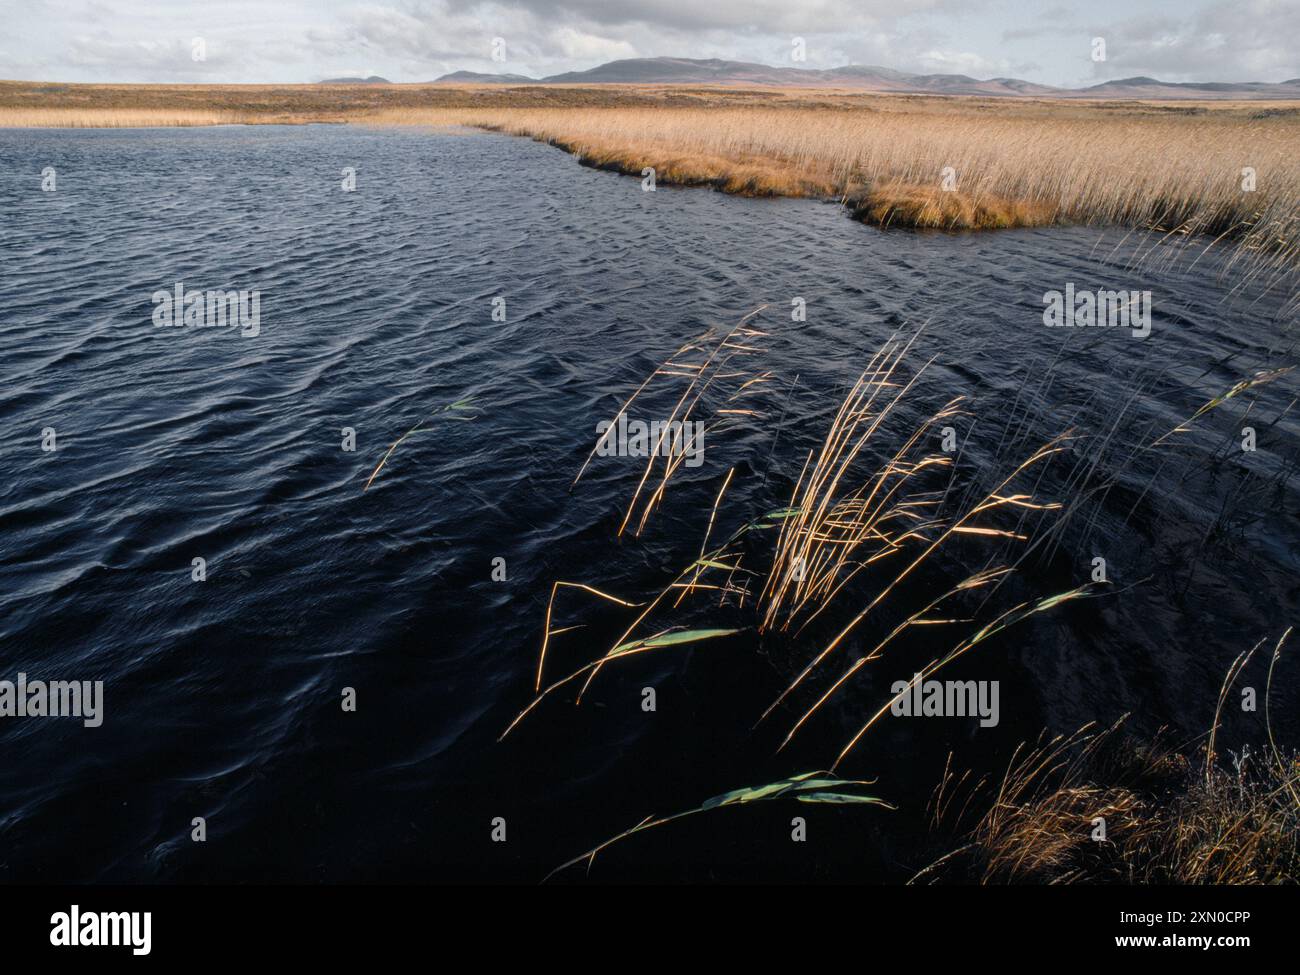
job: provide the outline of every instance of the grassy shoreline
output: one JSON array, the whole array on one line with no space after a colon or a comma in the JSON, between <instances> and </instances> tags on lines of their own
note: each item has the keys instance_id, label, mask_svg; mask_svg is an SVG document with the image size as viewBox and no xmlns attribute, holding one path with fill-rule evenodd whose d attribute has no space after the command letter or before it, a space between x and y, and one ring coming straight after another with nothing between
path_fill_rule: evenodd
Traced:
<instances>
[{"instance_id":1,"label":"grassy shoreline","mask_svg":"<svg viewBox=\"0 0 1300 975\"><path fill-rule=\"evenodd\" d=\"M1047 111L1040 105L994 105L949 99L869 108L787 106L764 103L743 106L541 108L397 110L380 113L375 122L399 125L461 124L532 138L568 151L585 164L637 176L653 167L657 182L711 187L740 195L810 197L841 201L855 218L878 226L970 230L1066 224L1136 228L1193 247L1220 239L1233 242L1232 273L1240 281L1291 273L1300 263L1300 160L1292 150L1300 141L1300 116L1229 113L1147 114L1133 106Z\"/></svg>"},{"instance_id":2,"label":"grassy shoreline","mask_svg":"<svg viewBox=\"0 0 1300 975\"><path fill-rule=\"evenodd\" d=\"M711 153L683 155L669 146L594 144L538 131L514 131L500 125L482 125L486 130L531 137L573 155L584 166L641 178L647 168L654 169L656 182L671 186L704 187L739 196L807 198L842 202L854 218L873 225L948 230L995 229L1050 225L1059 221L1051 209L1033 201L1013 200L985 194L976 198L958 190L944 191L941 186L889 180L854 185L812 166L805 169L775 155L737 154L728 156Z\"/></svg>"},{"instance_id":3,"label":"grassy shoreline","mask_svg":"<svg viewBox=\"0 0 1300 975\"><path fill-rule=\"evenodd\" d=\"M1300 260L1300 103L1185 103L1091 102L849 93L838 91L651 86L452 86L434 85L176 86L74 85L0 82L0 126L165 126L333 122L393 126L465 126L532 138L569 152L586 165L636 176L653 167L657 183L706 187L740 195L807 197L840 201L855 218L877 225L957 230L1076 224L1138 228L1180 241L1234 240L1237 278L1292 272Z\"/></svg>"}]
</instances>

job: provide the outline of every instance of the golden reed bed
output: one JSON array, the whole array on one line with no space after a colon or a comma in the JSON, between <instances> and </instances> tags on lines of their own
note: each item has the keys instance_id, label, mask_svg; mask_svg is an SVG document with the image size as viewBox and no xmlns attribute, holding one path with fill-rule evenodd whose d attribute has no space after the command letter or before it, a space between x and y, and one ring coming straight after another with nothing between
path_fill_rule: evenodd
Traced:
<instances>
[{"instance_id":1,"label":"golden reed bed","mask_svg":"<svg viewBox=\"0 0 1300 975\"><path fill-rule=\"evenodd\" d=\"M809 90L755 90L677 86L485 86L461 88L407 85L230 86L80 86L0 82L0 125L112 126L247 123L354 122L389 125L471 126L539 139L572 153L587 164L637 175L652 166L658 183L709 186L731 193L838 199L859 218L878 225L964 229L1076 223L1144 228L1185 241L1232 239L1238 278L1290 271L1300 264L1300 106L1292 103L1140 103L892 96Z\"/></svg>"},{"instance_id":2,"label":"golden reed bed","mask_svg":"<svg viewBox=\"0 0 1300 975\"><path fill-rule=\"evenodd\" d=\"M384 122L473 125L550 142L592 165L638 175L651 166L658 182L711 186L736 194L841 198L859 218L878 225L964 229L1077 223L1145 228L1181 239L1232 239L1243 274L1256 274L1300 264L1300 114L1230 113L1167 114L1117 111L1020 113L1013 106L988 112L954 99L917 111L850 108L722 107L389 110L378 116Z\"/></svg>"}]
</instances>

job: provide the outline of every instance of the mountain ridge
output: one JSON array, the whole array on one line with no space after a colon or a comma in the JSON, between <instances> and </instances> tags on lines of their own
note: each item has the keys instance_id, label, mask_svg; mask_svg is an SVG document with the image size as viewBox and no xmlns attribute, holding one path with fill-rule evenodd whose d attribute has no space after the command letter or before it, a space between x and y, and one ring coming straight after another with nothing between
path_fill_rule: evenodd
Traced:
<instances>
[{"instance_id":1,"label":"mountain ridge","mask_svg":"<svg viewBox=\"0 0 1300 975\"><path fill-rule=\"evenodd\" d=\"M979 79L963 74L907 72L876 65L846 65L828 69L781 67L741 61L663 57L613 60L586 70L533 78L524 75L458 71L441 76L428 84L502 84L525 85L572 84L696 84L834 88L894 94L940 94L1020 97L1186 99L1254 98L1259 99L1300 99L1300 78L1279 82L1167 82L1146 76L1116 79L1081 88L1062 88L1006 77Z\"/></svg>"}]
</instances>

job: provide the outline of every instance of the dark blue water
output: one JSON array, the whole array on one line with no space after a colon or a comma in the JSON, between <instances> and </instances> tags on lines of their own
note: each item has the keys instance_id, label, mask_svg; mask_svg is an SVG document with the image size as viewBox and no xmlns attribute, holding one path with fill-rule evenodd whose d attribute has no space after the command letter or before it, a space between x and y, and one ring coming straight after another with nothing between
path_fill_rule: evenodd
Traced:
<instances>
[{"instance_id":1,"label":"dark blue water","mask_svg":"<svg viewBox=\"0 0 1300 975\"><path fill-rule=\"evenodd\" d=\"M725 790L819 767L835 756L847 725L930 657L917 647L871 676L791 753L754 721L807 656L748 636L639 658L604 671L579 709L557 695L500 744L503 728L529 700L551 582L568 578L641 600L693 558L723 475L737 467L728 502L738 519L780 506L845 389L889 335L923 328L908 364L934 359L904 416L915 419L961 393L970 398L959 468L977 485L1067 427L1082 437L1032 485L1041 495L1080 504L1060 538L1025 565L1015 594L1055 592L1087 581L1094 554L1109 559L1111 594L1032 621L981 653L967 675L1003 681L1003 724L983 737L961 721L887 727L842 770L872 777L900 811L816 809L807 845L789 843L789 808L733 810L631 841L597 866L598 877L906 877L921 807L950 745L995 758L1021 738L1132 712L1135 730L1205 731L1228 663L1297 619L1300 534L1295 373L1228 400L1167 451L1139 450L1244 377L1294 363L1296 333L1285 290L1231 292L1217 258L1135 266L1121 235L1075 229L964 235L881 233L814 201L745 200L692 189L642 193L639 181L583 168L554 148L500 136L326 127L193 129L185 131L0 131L0 678L104 680L103 727L68 719L0 718L0 879L9 881L538 879L554 866L648 815L682 810ZM568 491L603 419L675 348L710 325L728 325L766 302L757 322L772 335L764 364L779 378L769 420L742 430L679 481L641 539L614 537L637 468L606 462ZM1043 326L1042 293L1066 285L1151 289L1155 311L1151 338ZM176 286L260 291L260 333L155 326L151 294ZM602 653L624 616L591 605L591 629L568 636L556 667ZM404 441L366 492L361 489L390 444L432 411L468 397L476 408ZM1274 705L1277 730L1294 736L1295 662L1282 661ZM996 550L962 545L936 562L938 576L979 568ZM1230 719L1231 745L1261 740L1258 715ZM1257 451L1234 449L1244 424L1258 429ZM356 167L357 191L340 191L341 168ZM807 322L789 320L793 296L807 300ZM207 818L207 842L190 841L193 817ZM496 816L507 819L508 842L490 842ZM644 686L657 688L658 710L641 711ZM44 167L56 168L57 190L40 190ZM357 711L341 710L343 688L356 689Z\"/></svg>"}]
</instances>

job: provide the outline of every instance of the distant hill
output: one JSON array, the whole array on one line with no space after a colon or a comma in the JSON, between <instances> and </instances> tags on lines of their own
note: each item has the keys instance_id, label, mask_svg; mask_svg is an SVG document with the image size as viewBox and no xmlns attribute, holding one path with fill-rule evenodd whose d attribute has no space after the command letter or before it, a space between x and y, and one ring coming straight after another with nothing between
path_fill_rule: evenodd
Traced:
<instances>
[{"instance_id":1,"label":"distant hill","mask_svg":"<svg viewBox=\"0 0 1300 975\"><path fill-rule=\"evenodd\" d=\"M491 74L461 70L439 77L434 83L491 84L537 84L537 80L527 76L514 74Z\"/></svg>"},{"instance_id":2,"label":"distant hill","mask_svg":"<svg viewBox=\"0 0 1300 975\"><path fill-rule=\"evenodd\" d=\"M540 79L545 83L562 84L613 83L784 83L785 75L794 73L794 69L775 68L760 64L713 59L657 58L614 60L585 71L563 73Z\"/></svg>"},{"instance_id":3,"label":"distant hill","mask_svg":"<svg viewBox=\"0 0 1300 975\"><path fill-rule=\"evenodd\" d=\"M521 75L459 71L437 78L434 84L698 84L741 86L794 86L845 89L886 93L1074 98L1189 99L1300 99L1300 78L1278 83L1249 82L1235 83L1173 83L1146 77L1122 79L1078 89L1057 88L1013 78L978 79L961 74L916 74L878 66L851 65L830 69L793 68L727 60L659 57L615 60L584 71L568 72L536 79ZM360 79L336 79L337 83Z\"/></svg>"},{"instance_id":4,"label":"distant hill","mask_svg":"<svg viewBox=\"0 0 1300 975\"><path fill-rule=\"evenodd\" d=\"M1300 79L1275 83L1246 82L1242 83L1186 83L1164 82L1148 77L1141 76L1111 81L1068 93L1090 97L1175 98L1300 98Z\"/></svg>"},{"instance_id":5,"label":"distant hill","mask_svg":"<svg viewBox=\"0 0 1300 975\"><path fill-rule=\"evenodd\" d=\"M325 84L393 84L388 79L378 76L370 76L365 78L355 77L346 77L327 79L318 83Z\"/></svg>"}]
</instances>

